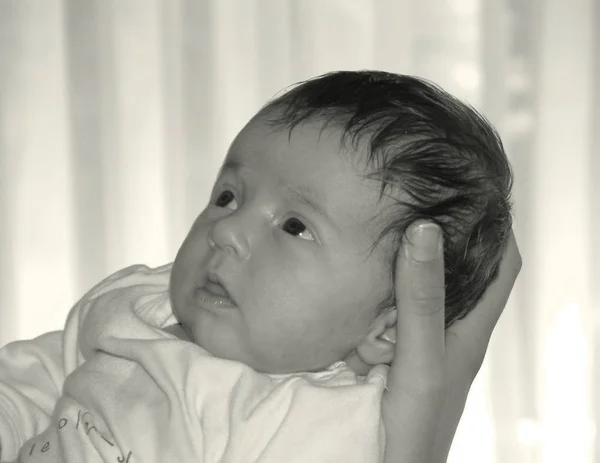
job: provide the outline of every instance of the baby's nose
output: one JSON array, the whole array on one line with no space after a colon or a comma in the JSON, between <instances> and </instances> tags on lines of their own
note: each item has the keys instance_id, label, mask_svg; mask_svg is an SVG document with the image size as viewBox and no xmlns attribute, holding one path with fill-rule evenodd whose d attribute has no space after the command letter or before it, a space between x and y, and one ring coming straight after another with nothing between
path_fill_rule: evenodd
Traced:
<instances>
[{"instance_id":1,"label":"baby's nose","mask_svg":"<svg viewBox=\"0 0 600 463\"><path fill-rule=\"evenodd\" d=\"M217 222L208 238L208 243L211 248L221 250L234 255L239 259L244 260L249 256L249 245L247 237L243 233L242 228L238 222L232 215Z\"/></svg>"}]
</instances>

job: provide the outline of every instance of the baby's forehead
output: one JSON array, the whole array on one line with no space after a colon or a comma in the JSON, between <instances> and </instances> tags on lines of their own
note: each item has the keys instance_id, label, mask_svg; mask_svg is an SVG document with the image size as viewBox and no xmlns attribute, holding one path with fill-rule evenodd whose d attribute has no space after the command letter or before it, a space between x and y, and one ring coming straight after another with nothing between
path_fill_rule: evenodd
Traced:
<instances>
[{"instance_id":1,"label":"baby's forehead","mask_svg":"<svg viewBox=\"0 0 600 463\"><path fill-rule=\"evenodd\" d=\"M370 169L368 152L369 142L368 138L360 139L354 139L345 132L343 124L332 121L317 119L310 119L294 125L283 124L259 114L250 120L235 137L228 151L226 159L231 162L244 163L251 163L262 151L276 151L282 156L277 160L285 160L286 153L302 154L317 149L322 154L328 153L351 165L359 175L364 175ZM323 163L328 159L324 156L319 157L311 157L310 161L314 163Z\"/></svg>"}]
</instances>

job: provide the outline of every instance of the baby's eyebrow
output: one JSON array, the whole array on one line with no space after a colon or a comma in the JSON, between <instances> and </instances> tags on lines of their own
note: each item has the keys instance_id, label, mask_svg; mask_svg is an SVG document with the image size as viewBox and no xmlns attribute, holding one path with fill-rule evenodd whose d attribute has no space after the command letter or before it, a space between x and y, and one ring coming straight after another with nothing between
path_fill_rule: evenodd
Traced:
<instances>
[{"instance_id":1,"label":"baby's eyebrow","mask_svg":"<svg viewBox=\"0 0 600 463\"><path fill-rule=\"evenodd\" d=\"M225 160L225 161L221 167L219 174L220 174L226 171L231 171L235 173L238 173L245 168L245 165L241 162L235 159L230 158Z\"/></svg>"},{"instance_id":2,"label":"baby's eyebrow","mask_svg":"<svg viewBox=\"0 0 600 463\"><path fill-rule=\"evenodd\" d=\"M293 198L295 200L305 205L329 222L332 225L337 228L337 226L326 207L324 207L325 202L322 196L314 189L303 186L292 187L286 184L285 187L289 192Z\"/></svg>"}]
</instances>

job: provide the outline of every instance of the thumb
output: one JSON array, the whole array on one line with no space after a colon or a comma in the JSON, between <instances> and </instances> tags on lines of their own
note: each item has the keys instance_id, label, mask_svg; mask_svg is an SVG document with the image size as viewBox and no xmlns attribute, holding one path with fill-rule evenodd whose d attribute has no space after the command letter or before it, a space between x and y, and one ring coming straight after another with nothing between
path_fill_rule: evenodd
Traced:
<instances>
[{"instance_id":1,"label":"thumb","mask_svg":"<svg viewBox=\"0 0 600 463\"><path fill-rule=\"evenodd\" d=\"M395 292L397 312L397 334L395 359L390 369L389 380L391 389L398 387L407 392L421 393L441 380L445 369L445 335L444 331L445 315L445 296L443 242L442 232L439 226L430 222L418 221L409 227L397 257L395 277Z\"/></svg>"}]
</instances>

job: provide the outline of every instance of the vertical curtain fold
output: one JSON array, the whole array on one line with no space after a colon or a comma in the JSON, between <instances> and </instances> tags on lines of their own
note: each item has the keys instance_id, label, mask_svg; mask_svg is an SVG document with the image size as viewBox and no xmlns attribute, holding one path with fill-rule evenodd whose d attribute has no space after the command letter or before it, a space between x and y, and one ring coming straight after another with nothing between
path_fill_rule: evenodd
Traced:
<instances>
[{"instance_id":1,"label":"vertical curtain fold","mask_svg":"<svg viewBox=\"0 0 600 463\"><path fill-rule=\"evenodd\" d=\"M591 302L590 309L592 325L591 334L592 351L590 388L592 404L590 411L592 421L595 425L594 463L600 463L600 231L600 111L600 0L595 0L591 17L595 26L593 33L593 66L592 141L589 148L590 157L589 182L591 186L591 208L590 212L592 233L590 246L591 266Z\"/></svg>"},{"instance_id":2,"label":"vertical curtain fold","mask_svg":"<svg viewBox=\"0 0 600 463\"><path fill-rule=\"evenodd\" d=\"M95 2L91 0L65 0L65 37L67 84L69 90L68 101L70 112L70 133L71 159L73 174L70 180L73 186L73 194L71 200L73 204L75 225L74 232L75 266L77 270L74 274L77 289L89 288L106 269L107 238L105 228L106 220L106 199L104 193L104 179L108 173L103 160L109 144L106 135L107 115L104 107L112 96L107 89L107 78L104 63L99 58L101 54L103 25L99 23L99 19Z\"/></svg>"}]
</instances>

